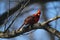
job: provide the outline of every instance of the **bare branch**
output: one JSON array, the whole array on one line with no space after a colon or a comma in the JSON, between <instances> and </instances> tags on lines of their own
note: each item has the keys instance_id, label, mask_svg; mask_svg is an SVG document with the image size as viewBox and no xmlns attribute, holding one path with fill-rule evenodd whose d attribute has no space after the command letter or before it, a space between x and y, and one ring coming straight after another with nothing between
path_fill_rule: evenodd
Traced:
<instances>
[{"instance_id":1,"label":"bare branch","mask_svg":"<svg viewBox=\"0 0 60 40\"><path fill-rule=\"evenodd\" d=\"M55 20L60 18L60 16L56 16L58 17L52 18L49 20L42 23L41 26L43 26L45 27L44 30L45 29L46 30L52 34L53 34L60 38L60 32L55 29L51 27L50 26L46 27L45 26L47 25L45 24L47 24Z\"/></svg>"},{"instance_id":2,"label":"bare branch","mask_svg":"<svg viewBox=\"0 0 60 40\"><path fill-rule=\"evenodd\" d=\"M10 32L0 32L0 38L12 38L17 36L22 35L22 34L35 29L40 29L45 27L46 30L51 33L55 35L60 38L60 32L55 29L52 28L48 26L47 28L46 25L46 24L53 21L58 19L59 17L60 19L60 16L58 16L56 17L51 19L47 21L42 23L43 24L38 23L34 25L33 26L32 28L30 25L27 29L27 27L23 27L19 30L17 30Z\"/></svg>"},{"instance_id":3,"label":"bare branch","mask_svg":"<svg viewBox=\"0 0 60 40\"><path fill-rule=\"evenodd\" d=\"M41 24L41 25L45 26L44 25L53 21L60 18L60 16L58 16L54 18L49 19L51 20L46 21Z\"/></svg>"},{"instance_id":4,"label":"bare branch","mask_svg":"<svg viewBox=\"0 0 60 40\"><path fill-rule=\"evenodd\" d=\"M57 30L49 26L44 28L44 29L50 33L58 37L59 39L60 37L60 32Z\"/></svg>"},{"instance_id":5,"label":"bare branch","mask_svg":"<svg viewBox=\"0 0 60 40\"><path fill-rule=\"evenodd\" d=\"M11 26L16 19L19 15L21 13L18 13L16 17L14 19L9 26L4 32L8 31ZM20 12L26 7L26 6L30 1L31 0L28 0L23 7L22 5L20 9L19 8Z\"/></svg>"}]
</instances>

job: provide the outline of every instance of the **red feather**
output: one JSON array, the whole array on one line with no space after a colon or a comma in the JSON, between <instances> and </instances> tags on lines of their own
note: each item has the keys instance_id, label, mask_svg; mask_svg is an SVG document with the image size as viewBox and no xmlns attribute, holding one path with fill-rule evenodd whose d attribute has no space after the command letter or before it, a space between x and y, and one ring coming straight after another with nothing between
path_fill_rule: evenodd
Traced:
<instances>
[{"instance_id":1,"label":"red feather","mask_svg":"<svg viewBox=\"0 0 60 40\"><path fill-rule=\"evenodd\" d=\"M20 28L18 29L22 28L23 25L27 25L28 24L32 25L38 22L40 17L41 12L40 9L39 9L36 14L31 15L33 16L28 16L24 21L24 22Z\"/></svg>"}]
</instances>

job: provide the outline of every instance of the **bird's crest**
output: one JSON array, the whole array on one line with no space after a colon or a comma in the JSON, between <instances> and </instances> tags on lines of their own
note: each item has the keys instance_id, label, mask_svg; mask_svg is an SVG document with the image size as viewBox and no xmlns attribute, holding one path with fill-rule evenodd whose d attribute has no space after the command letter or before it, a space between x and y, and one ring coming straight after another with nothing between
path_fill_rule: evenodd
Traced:
<instances>
[{"instance_id":1,"label":"bird's crest","mask_svg":"<svg viewBox=\"0 0 60 40\"><path fill-rule=\"evenodd\" d=\"M41 12L39 8L36 14L33 15L36 16L36 15L40 16Z\"/></svg>"}]
</instances>

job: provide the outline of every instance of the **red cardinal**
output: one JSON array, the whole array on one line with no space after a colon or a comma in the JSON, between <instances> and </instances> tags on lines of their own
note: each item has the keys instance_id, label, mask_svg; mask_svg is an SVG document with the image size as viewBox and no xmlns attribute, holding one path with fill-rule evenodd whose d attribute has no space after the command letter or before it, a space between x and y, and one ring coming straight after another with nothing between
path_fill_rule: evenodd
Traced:
<instances>
[{"instance_id":1,"label":"red cardinal","mask_svg":"<svg viewBox=\"0 0 60 40\"><path fill-rule=\"evenodd\" d=\"M27 17L24 21L24 22L21 27L18 29L22 28L22 26L27 25L27 24L32 25L38 22L40 17L41 12L40 9L37 11L37 13Z\"/></svg>"}]
</instances>

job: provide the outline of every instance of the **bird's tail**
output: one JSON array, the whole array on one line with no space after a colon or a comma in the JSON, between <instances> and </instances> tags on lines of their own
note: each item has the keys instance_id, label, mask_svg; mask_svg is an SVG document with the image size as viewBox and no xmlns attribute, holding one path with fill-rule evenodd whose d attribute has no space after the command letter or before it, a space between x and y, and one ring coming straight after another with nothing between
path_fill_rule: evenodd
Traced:
<instances>
[{"instance_id":1,"label":"bird's tail","mask_svg":"<svg viewBox=\"0 0 60 40\"><path fill-rule=\"evenodd\" d=\"M18 30L20 30L24 25L24 23L23 23Z\"/></svg>"}]
</instances>

